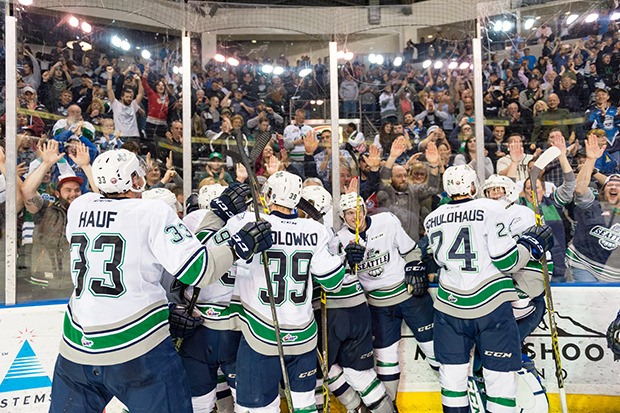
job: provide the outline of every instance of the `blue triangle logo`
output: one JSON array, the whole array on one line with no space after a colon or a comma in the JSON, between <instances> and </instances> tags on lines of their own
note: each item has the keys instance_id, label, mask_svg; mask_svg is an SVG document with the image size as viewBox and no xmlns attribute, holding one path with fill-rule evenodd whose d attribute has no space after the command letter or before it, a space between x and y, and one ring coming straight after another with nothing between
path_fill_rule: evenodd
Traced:
<instances>
[{"instance_id":1,"label":"blue triangle logo","mask_svg":"<svg viewBox=\"0 0 620 413\"><path fill-rule=\"evenodd\" d=\"M30 344L26 339L20 350L10 367L0 386L0 392L6 392L24 390L51 386L52 382L47 375Z\"/></svg>"}]
</instances>

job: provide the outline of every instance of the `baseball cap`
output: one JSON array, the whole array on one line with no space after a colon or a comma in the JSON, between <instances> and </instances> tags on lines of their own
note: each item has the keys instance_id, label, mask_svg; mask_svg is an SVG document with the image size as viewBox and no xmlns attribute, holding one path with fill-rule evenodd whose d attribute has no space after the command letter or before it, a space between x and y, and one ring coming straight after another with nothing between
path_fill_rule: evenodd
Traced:
<instances>
[{"instance_id":1,"label":"baseball cap","mask_svg":"<svg viewBox=\"0 0 620 413\"><path fill-rule=\"evenodd\" d=\"M228 108L222 108L221 111L222 116L223 114L227 113L231 114L232 113L230 109Z\"/></svg>"},{"instance_id":2,"label":"baseball cap","mask_svg":"<svg viewBox=\"0 0 620 413\"><path fill-rule=\"evenodd\" d=\"M35 130L31 125L27 125L27 126L20 127L18 130L18 133L23 133L28 132L34 135L35 134Z\"/></svg>"},{"instance_id":3,"label":"baseball cap","mask_svg":"<svg viewBox=\"0 0 620 413\"><path fill-rule=\"evenodd\" d=\"M608 176L605 181L604 186L606 186L609 182L613 181L616 182L620 182L620 174L613 174L609 176Z\"/></svg>"},{"instance_id":4,"label":"baseball cap","mask_svg":"<svg viewBox=\"0 0 620 413\"><path fill-rule=\"evenodd\" d=\"M595 89L595 94L599 92L600 91L605 92L603 93L609 94L609 91L605 88L599 87Z\"/></svg>"},{"instance_id":5,"label":"baseball cap","mask_svg":"<svg viewBox=\"0 0 620 413\"><path fill-rule=\"evenodd\" d=\"M437 125L431 125L427 130L427 135L428 135L441 128Z\"/></svg>"},{"instance_id":6,"label":"baseball cap","mask_svg":"<svg viewBox=\"0 0 620 413\"><path fill-rule=\"evenodd\" d=\"M217 158L222 159L224 158L222 156L221 153L217 152L213 152L209 155L209 159Z\"/></svg>"},{"instance_id":7,"label":"baseball cap","mask_svg":"<svg viewBox=\"0 0 620 413\"><path fill-rule=\"evenodd\" d=\"M572 71L568 71L564 73L562 77L567 77L573 80L577 80L577 76Z\"/></svg>"},{"instance_id":8,"label":"baseball cap","mask_svg":"<svg viewBox=\"0 0 620 413\"><path fill-rule=\"evenodd\" d=\"M59 176L58 181L56 188L59 189L64 184L68 182L76 182L80 185L82 185L84 181L81 177L71 174L64 174Z\"/></svg>"},{"instance_id":9,"label":"baseball cap","mask_svg":"<svg viewBox=\"0 0 620 413\"><path fill-rule=\"evenodd\" d=\"M35 89L30 86L26 86L21 89L22 94L23 93L30 92L34 94L36 93Z\"/></svg>"}]
</instances>

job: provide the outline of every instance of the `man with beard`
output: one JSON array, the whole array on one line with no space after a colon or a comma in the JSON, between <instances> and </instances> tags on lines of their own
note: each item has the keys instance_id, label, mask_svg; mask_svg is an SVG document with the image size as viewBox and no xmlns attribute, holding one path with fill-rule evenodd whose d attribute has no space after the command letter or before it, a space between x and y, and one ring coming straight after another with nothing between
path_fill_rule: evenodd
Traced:
<instances>
[{"instance_id":1,"label":"man with beard","mask_svg":"<svg viewBox=\"0 0 620 413\"><path fill-rule=\"evenodd\" d=\"M620 262L618 258L618 238L620 234L620 225L617 218L620 204L620 175L612 174L606 179L600 194L600 201L596 199L594 193L590 190L589 185L596 161L605 153L606 145L600 145L599 140L595 134L590 134L584 142L586 150L586 161L582 164L576 179L575 198L575 220L577 224L573 240L567 250L567 265L571 269L573 280L583 282L620 282Z\"/></svg>"},{"instance_id":2,"label":"man with beard","mask_svg":"<svg viewBox=\"0 0 620 413\"><path fill-rule=\"evenodd\" d=\"M134 100L134 91L130 88L123 89L120 101L116 99L112 84L114 69L111 65L106 68L108 76L106 87L109 101L113 111L113 116L115 125L121 132L121 138L124 142L131 141L136 141L140 146L140 132L137 121L137 112L139 111L144 92L140 76L138 74L134 75L134 80L138 85L138 92Z\"/></svg>"},{"instance_id":3,"label":"man with beard","mask_svg":"<svg viewBox=\"0 0 620 413\"><path fill-rule=\"evenodd\" d=\"M81 186L84 182L83 178L70 174L60 175L54 194L56 198L54 202L46 201L37 190L43 181L47 172L58 162L63 158L64 154L58 154L58 142L50 140L42 145L41 164L33 171L29 175L23 184L22 193L27 211L32 214L36 225L34 231L30 282L46 289L57 291L52 298L66 298L74 287L71 278L70 259L69 254L70 246L64 235L67 219L67 209L72 202L82 194ZM76 148L76 154L71 156L72 160L79 165L88 177L92 176L88 150L83 144Z\"/></svg>"}]
</instances>

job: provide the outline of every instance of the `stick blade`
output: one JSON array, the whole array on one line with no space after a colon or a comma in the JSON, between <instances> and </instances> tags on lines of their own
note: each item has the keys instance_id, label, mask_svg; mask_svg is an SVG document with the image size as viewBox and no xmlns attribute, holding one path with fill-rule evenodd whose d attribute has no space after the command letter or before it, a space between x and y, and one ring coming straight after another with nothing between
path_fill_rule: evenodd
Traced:
<instances>
[{"instance_id":1,"label":"stick blade","mask_svg":"<svg viewBox=\"0 0 620 413\"><path fill-rule=\"evenodd\" d=\"M541 154L534 164L530 172L530 177L532 181L535 181L538 177L542 169L543 169L548 165L560 155L560 149L557 147L551 146Z\"/></svg>"}]
</instances>

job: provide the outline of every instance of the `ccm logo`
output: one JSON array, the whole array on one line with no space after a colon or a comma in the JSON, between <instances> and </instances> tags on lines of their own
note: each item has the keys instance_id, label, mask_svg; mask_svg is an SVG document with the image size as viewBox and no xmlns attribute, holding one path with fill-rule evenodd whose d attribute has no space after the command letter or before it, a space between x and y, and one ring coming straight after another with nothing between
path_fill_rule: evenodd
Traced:
<instances>
[{"instance_id":1,"label":"ccm logo","mask_svg":"<svg viewBox=\"0 0 620 413\"><path fill-rule=\"evenodd\" d=\"M367 353L362 355L361 356L360 358L361 360L369 358L373 356L373 351L371 351Z\"/></svg>"},{"instance_id":2,"label":"ccm logo","mask_svg":"<svg viewBox=\"0 0 620 413\"><path fill-rule=\"evenodd\" d=\"M434 323L431 323L431 324L421 327L416 330L419 332L428 331L433 329Z\"/></svg>"},{"instance_id":3,"label":"ccm logo","mask_svg":"<svg viewBox=\"0 0 620 413\"><path fill-rule=\"evenodd\" d=\"M313 369L313 370L306 372L301 373L299 376L300 379L307 378L312 376L316 374L317 369Z\"/></svg>"},{"instance_id":4,"label":"ccm logo","mask_svg":"<svg viewBox=\"0 0 620 413\"><path fill-rule=\"evenodd\" d=\"M484 352L484 355L487 356L498 358L510 358L512 357L512 353L496 352L487 350L487 351Z\"/></svg>"}]
</instances>

